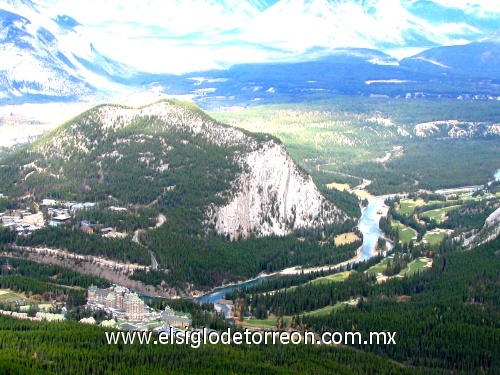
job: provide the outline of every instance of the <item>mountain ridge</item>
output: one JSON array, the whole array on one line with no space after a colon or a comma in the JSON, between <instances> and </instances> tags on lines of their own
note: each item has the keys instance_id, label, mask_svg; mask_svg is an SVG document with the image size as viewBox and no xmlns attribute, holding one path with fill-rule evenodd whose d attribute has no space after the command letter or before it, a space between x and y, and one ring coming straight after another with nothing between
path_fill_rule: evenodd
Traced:
<instances>
[{"instance_id":1,"label":"mountain ridge","mask_svg":"<svg viewBox=\"0 0 500 375\"><path fill-rule=\"evenodd\" d=\"M272 67L277 64L312 64L306 71L317 70L318 61L329 62L359 63L362 59L382 69L367 65L361 71L342 72L341 79L336 80L332 91L349 93L349 84L352 75L364 75L369 70L367 80L412 80L411 75L425 76L427 83L447 73L465 75L482 71L495 77L498 73L498 64L485 63L481 65L473 58L464 59L451 56L457 64L444 71L424 60L423 55L399 61L380 51L392 47L417 46L443 48L443 44L449 45L479 40L470 46L454 46L444 50L447 55L468 48L476 51L481 45L486 52L495 53L494 45L487 47L482 40L495 30L488 20L496 14L496 8L487 6L481 15L476 8L462 5L453 7L443 1L394 1L393 8L402 14L401 19L391 18L388 5L382 1L282 0L278 1L254 1L239 5L234 1L202 3L216 13L231 14L242 11L248 19L242 26L227 30L215 27L209 34L220 65L219 76L235 74L228 79L238 79L238 67L244 65L241 61ZM195 96L197 103L203 105L203 96L234 97L233 86L215 80L212 86L191 80L212 71L198 71L181 75L145 73L109 58L110 50L99 51L88 27L70 14L64 14L47 1L7 1L0 5L0 102L15 103L49 101L87 101L96 102L145 90L152 94L164 93L171 95L186 94ZM191 48L198 48L202 34L170 30L168 25L144 25L137 23L134 27L145 27L144 33L154 26L155 33L150 37L164 44L181 42ZM256 47L258 59L232 59L225 61L224 48L253 51ZM424 11L431 4L450 16L441 20L426 20ZM308 83L316 78L310 76L300 83L302 91L329 89ZM384 94L362 86L363 80L353 93ZM186 6L172 1L172 12L181 11ZM397 95L415 94L415 90L410 86L407 91ZM402 79L401 67L410 69ZM205 61L201 48L197 60ZM109 1L104 9L112 9L114 3ZM458 94L454 97L469 93L467 88ZM272 81L266 89L276 89ZM154 60L154 56L136 52ZM252 82L260 77L249 77ZM345 87L334 87L339 82ZM307 34L308 27L315 31ZM247 93L237 90L240 96Z\"/></svg>"},{"instance_id":2,"label":"mountain ridge","mask_svg":"<svg viewBox=\"0 0 500 375\"><path fill-rule=\"evenodd\" d=\"M295 165L280 142L269 136L250 133L216 122L194 105L171 100L137 108L112 105L101 105L83 113L38 140L27 149L4 161L0 174L14 182L4 182L2 189L12 197L30 196L34 199L50 196L71 200L105 201L111 194L120 204L150 205L157 201L163 209L184 207L197 210L206 223L213 223L216 233L234 238L247 237L252 233L258 236L285 235L298 228L317 227L347 219L346 215L323 197L310 178ZM235 216L239 219L231 225L224 225L224 217ZM288 179L275 178L275 174L288 175ZM252 188L247 190L245 183L252 180ZM239 203L254 201L246 208Z\"/></svg>"},{"instance_id":3,"label":"mountain ridge","mask_svg":"<svg viewBox=\"0 0 500 375\"><path fill-rule=\"evenodd\" d=\"M458 46L450 46L436 47L422 52L414 56L406 58L400 61L400 65L438 73L447 73L451 72L471 76L473 75L485 78L500 78L500 33L497 32L488 37L466 45Z\"/></svg>"}]
</instances>

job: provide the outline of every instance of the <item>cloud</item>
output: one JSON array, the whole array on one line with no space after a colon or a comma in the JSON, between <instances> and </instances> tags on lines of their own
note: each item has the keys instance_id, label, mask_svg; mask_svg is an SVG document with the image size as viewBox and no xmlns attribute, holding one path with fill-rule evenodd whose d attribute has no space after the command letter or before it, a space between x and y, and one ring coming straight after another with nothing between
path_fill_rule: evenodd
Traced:
<instances>
[{"instance_id":1,"label":"cloud","mask_svg":"<svg viewBox=\"0 0 500 375\"><path fill-rule=\"evenodd\" d=\"M436 44L452 43L455 39L447 35L474 32L465 25L454 24L438 29L420 19L413 19L403 5L411 0L374 0L370 2L375 10L373 16L367 13L358 1L335 3L320 1L307 2L296 0L279 1L266 9L267 2L252 0L151 0L137 1L107 0L33 0L47 6L53 17L66 13L85 26L95 47L110 57L142 70L154 72L179 72L225 66L230 63L281 60L315 46L332 47L377 47L382 42L386 45L404 45L408 29L415 34L425 34ZM433 0L445 6L459 7L465 11L482 17L493 12L500 13L500 1L486 0ZM282 51L272 51L270 46Z\"/></svg>"}]
</instances>

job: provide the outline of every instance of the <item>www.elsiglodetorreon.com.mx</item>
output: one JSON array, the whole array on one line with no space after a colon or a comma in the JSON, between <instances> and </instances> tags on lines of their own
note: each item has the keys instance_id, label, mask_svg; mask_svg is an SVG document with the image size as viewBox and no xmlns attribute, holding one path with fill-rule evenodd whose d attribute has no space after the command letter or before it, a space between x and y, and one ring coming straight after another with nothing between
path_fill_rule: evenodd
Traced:
<instances>
[{"instance_id":1,"label":"www.elsiglodetorreon.com.mx","mask_svg":"<svg viewBox=\"0 0 500 375\"><path fill-rule=\"evenodd\" d=\"M291 344L317 344L335 345L344 344L348 345L359 344L396 345L395 337L398 332L371 332L363 339L361 332L325 332L318 334L308 331L303 332L293 331L280 332L272 331L253 331L246 328L242 331L237 330L233 331L229 328L222 332L212 331L206 328L189 331L178 330L171 327L168 331L163 331L158 334L148 331L121 331L105 332L107 343L111 345L115 344L134 344L134 343L159 345L187 345L193 348L198 348L202 345L213 344L234 344L238 345L280 344L286 345Z\"/></svg>"}]
</instances>

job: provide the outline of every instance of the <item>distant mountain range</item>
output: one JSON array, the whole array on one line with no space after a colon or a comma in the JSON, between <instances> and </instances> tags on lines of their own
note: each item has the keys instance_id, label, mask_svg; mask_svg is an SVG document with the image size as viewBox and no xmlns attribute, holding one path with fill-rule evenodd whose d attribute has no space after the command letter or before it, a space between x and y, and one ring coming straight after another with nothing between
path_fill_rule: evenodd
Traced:
<instances>
[{"instance_id":1,"label":"distant mountain range","mask_svg":"<svg viewBox=\"0 0 500 375\"><path fill-rule=\"evenodd\" d=\"M407 96L421 95L458 97L466 95L495 96L500 94L496 81L500 78L499 57L499 36L494 33L497 27L498 6L471 1L463 2L410 0L390 1L303 0L259 1L197 1L197 6L206 10L211 16L207 29L215 49L230 46L239 50L264 51L261 63L239 63L229 66L221 49L220 64L229 68L177 75L144 73L108 57L108 51L98 51L90 39L87 27L69 15L61 14L51 1L9 0L0 5L0 102L6 103L47 101L112 100L115 94L131 89L156 87L156 91L172 94L190 94L201 106L210 107L213 103L240 104L294 100L301 96L328 94ZM400 61L379 50L405 47L434 47ZM169 39L196 48L205 36L201 32L178 34L171 29ZM161 3L172 8L167 18L185 15L189 3L172 1ZM167 24L156 27L159 41L165 40ZM238 19L238 26L228 21L217 26L217 14L225 20ZM146 13L160 2L151 1L143 5ZM275 58L271 63L266 55L270 50ZM112 7L116 5L112 0L102 4ZM246 58L242 52L240 62Z\"/></svg>"},{"instance_id":2,"label":"distant mountain range","mask_svg":"<svg viewBox=\"0 0 500 375\"><path fill-rule=\"evenodd\" d=\"M414 57L398 61L392 57L379 51L366 49L342 49L333 54L312 60L288 63L237 64L226 70L218 70L190 73L176 77L157 77L156 83L163 86L168 94L178 93L195 95L195 101L205 109L236 106L246 106L327 99L333 95L410 98L497 99L500 95L499 83L500 77L500 67L498 61L498 41L494 38L462 46L446 47L436 47Z\"/></svg>"},{"instance_id":3,"label":"distant mountain range","mask_svg":"<svg viewBox=\"0 0 500 375\"><path fill-rule=\"evenodd\" d=\"M394 1L382 0L280 0L259 14L238 30L243 40L254 42L294 51L304 51L312 47L346 48L359 47L377 49L400 47L426 47L455 44L474 40L492 33L498 28L498 13L490 12L482 6L474 6L474 1L465 2L461 1L399 0Z\"/></svg>"},{"instance_id":4,"label":"distant mountain range","mask_svg":"<svg viewBox=\"0 0 500 375\"><path fill-rule=\"evenodd\" d=\"M414 56L403 59L400 63L401 65L418 69L422 71L441 73L446 73L450 72L463 75L497 79L500 78L500 33L497 33L492 36L466 45L456 46L448 46L432 48Z\"/></svg>"},{"instance_id":5,"label":"distant mountain range","mask_svg":"<svg viewBox=\"0 0 500 375\"><path fill-rule=\"evenodd\" d=\"M76 100L95 99L96 95L115 90L118 86L114 81L128 76L134 71L126 66L110 59L95 49L86 34L84 26L74 19L66 15L61 15L51 18L43 13L43 8L29 1L8 1L0 5L0 99L19 99L23 101L52 100Z\"/></svg>"}]
</instances>

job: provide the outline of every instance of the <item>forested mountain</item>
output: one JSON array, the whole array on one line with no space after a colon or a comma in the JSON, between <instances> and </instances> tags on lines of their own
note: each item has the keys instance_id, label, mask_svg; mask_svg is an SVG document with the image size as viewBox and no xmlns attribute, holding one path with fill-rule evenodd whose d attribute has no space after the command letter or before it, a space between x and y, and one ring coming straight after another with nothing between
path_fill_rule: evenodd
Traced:
<instances>
[{"instance_id":1,"label":"forested mountain","mask_svg":"<svg viewBox=\"0 0 500 375\"><path fill-rule=\"evenodd\" d=\"M310 177L297 168L279 141L266 135L251 134L216 122L192 105L164 101L138 109L115 106L100 106L83 114L44 137L27 149L5 160L0 172L3 177L2 191L12 197L31 196L34 200L50 197L68 200L102 201L112 197L120 204L152 205L157 203L165 209L182 207L199 212L206 225L213 224L217 232L232 237L246 237L250 234L288 234L293 229L315 227L339 221L347 217L320 194Z\"/></svg>"},{"instance_id":2,"label":"forested mountain","mask_svg":"<svg viewBox=\"0 0 500 375\"><path fill-rule=\"evenodd\" d=\"M353 255L351 249L332 253L333 235L352 228L355 224L348 216L318 190L312 179L292 161L281 142L270 136L246 132L217 122L193 105L174 101L163 101L138 109L106 105L89 110L33 143L30 147L3 160L0 170L0 191L19 204L29 204L50 197L58 200L95 202L104 207L111 204L129 207L132 211L147 210L149 218L164 213L166 221L164 225L141 235L141 241L156 254L160 267L170 271L156 275L144 275L150 285L158 285L163 279L171 285L179 282L190 282L198 286L215 285L238 278L254 276L263 271L272 271L293 265L311 263L316 264L341 261ZM44 228L17 244L29 246L43 245L59 248L61 237L66 239L64 247L67 251L114 258L107 243L118 245L118 240L105 240L100 246L87 246L90 242L81 238L83 234L68 228ZM127 252L116 253L116 259L127 259L144 264L146 251L133 251L136 246L121 246ZM296 236L310 237L310 241L299 241ZM254 237L273 237L258 242ZM328 245L319 243L326 240Z\"/></svg>"},{"instance_id":3,"label":"forested mountain","mask_svg":"<svg viewBox=\"0 0 500 375\"><path fill-rule=\"evenodd\" d=\"M488 79L498 79L500 76L499 65L500 67L500 32L482 40L464 45L432 48L414 56L403 59L400 63L403 67L408 67L423 71L445 74L451 73L480 77Z\"/></svg>"}]
</instances>

